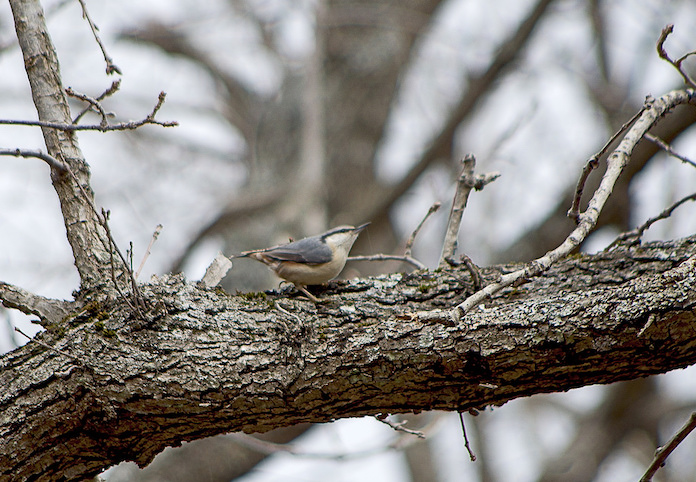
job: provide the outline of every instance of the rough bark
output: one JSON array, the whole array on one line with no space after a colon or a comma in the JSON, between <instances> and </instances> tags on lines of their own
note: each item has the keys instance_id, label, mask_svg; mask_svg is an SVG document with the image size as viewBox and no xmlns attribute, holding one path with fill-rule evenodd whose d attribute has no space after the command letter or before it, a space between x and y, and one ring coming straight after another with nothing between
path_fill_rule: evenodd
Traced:
<instances>
[{"instance_id":1,"label":"rough bark","mask_svg":"<svg viewBox=\"0 0 696 482\"><path fill-rule=\"evenodd\" d=\"M696 361L696 237L679 241L621 248L593 256L577 256L563 261L538 278L497 295L487 305L468 314L457 327L418 321L418 312L457 304L470 288L466 272L447 271L398 274L340 283L321 294L330 300L321 306L275 293L232 296L216 290L202 290L177 276L166 276L141 287L151 307L146 320L135 320L127 306L117 300L94 302L42 334L34 341L0 359L0 386L5 387L0 399L0 476L12 479L79 478L93 475L113 463L130 459L144 465L166 446L224 432L239 431L256 432L303 422L319 422L367 414L479 408L538 393L562 391L585 385L636 378L690 365ZM484 271L487 283L511 267L501 267Z\"/></svg>"},{"instance_id":2,"label":"rough bark","mask_svg":"<svg viewBox=\"0 0 696 482\"><path fill-rule=\"evenodd\" d=\"M97 220L90 180L89 168L79 147L75 133L46 127L41 129L49 155L62 161L72 173L61 173L52 168L52 181L59 198L68 240L71 246L83 289L89 290L107 280L110 267L110 254L104 230ZM40 121L71 125L70 111L62 84L57 56L47 30L42 7L38 0L11 0L10 5L12 9L18 41L22 52L35 106Z\"/></svg>"}]
</instances>

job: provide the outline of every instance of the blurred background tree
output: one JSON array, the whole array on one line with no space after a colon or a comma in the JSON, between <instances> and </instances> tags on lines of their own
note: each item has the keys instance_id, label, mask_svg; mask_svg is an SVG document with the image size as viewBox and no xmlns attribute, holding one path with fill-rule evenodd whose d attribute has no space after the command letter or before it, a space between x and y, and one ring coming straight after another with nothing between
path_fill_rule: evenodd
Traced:
<instances>
[{"instance_id":1,"label":"blurred background tree","mask_svg":"<svg viewBox=\"0 0 696 482\"><path fill-rule=\"evenodd\" d=\"M433 202L450 202L461 156L473 151L482 171L501 171L502 178L469 201L459 246L479 264L530 259L557 245L573 224L565 216L580 168L641 106L646 94L660 94L682 85L678 75L655 55L655 43L664 24L677 24L666 46L678 55L695 47L696 12L688 1L550 0L476 2L471 0L337 1L241 0L142 2L126 0L88 5L110 53L124 73L121 92L103 103L123 119L141 118L161 89L169 94L160 118L178 120L182 126L173 130L146 128L124 134L79 133L80 143L94 171L93 182L99 203L111 209L114 235L125 246L131 239L142 254L157 223L165 225L146 270L153 274L179 269L195 280L218 250L230 254L316 233L334 225L373 222L354 250L358 253L396 252ZM428 425L431 438L400 451L346 461L307 462L275 456L253 471L265 453L241 447L235 437L218 437L166 452L148 472L126 466L111 471L109 480L196 480L203 472L216 481L247 474L243 480L538 480L626 480L639 478L654 452L693 407L693 369L654 378L517 401L469 421L478 462L468 463L456 415L427 414L412 423ZM0 263L3 279L47 296L66 297L78 286L53 193L43 180L45 167L6 157L0 169L0 233ZM585 249L600 250L615 234L639 223L694 189L696 172L643 141ZM45 2L66 85L97 97L112 81L101 74L103 63L76 1ZM0 109L4 118L33 118L33 110L6 5L0 11ZM380 443L393 434L372 419L321 427L298 443L350 451L370 440ZM695 108L683 107L660 126L660 137L695 158ZM239 260L224 282L228 291L268 289L278 285L263 266ZM437 262L448 209L443 209L430 220L416 243L414 255L433 268ZM676 237L694 233L696 219L686 207L648 233L653 237ZM2 145L23 147L36 146L41 134L26 128L2 127ZM687 480L696 470L693 458L675 455L660 480ZM408 269L398 264L350 264L346 276ZM269 434L270 440L289 441L308 427L296 427ZM13 313L6 323L26 325L26 320ZM20 340L1 340L4 351Z\"/></svg>"}]
</instances>

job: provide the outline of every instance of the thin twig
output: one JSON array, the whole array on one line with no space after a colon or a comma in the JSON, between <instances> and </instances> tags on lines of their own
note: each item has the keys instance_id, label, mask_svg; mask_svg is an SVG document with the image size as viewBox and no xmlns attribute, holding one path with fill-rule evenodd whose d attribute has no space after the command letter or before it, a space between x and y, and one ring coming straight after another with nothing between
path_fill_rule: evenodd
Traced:
<instances>
[{"instance_id":1,"label":"thin twig","mask_svg":"<svg viewBox=\"0 0 696 482\"><path fill-rule=\"evenodd\" d=\"M413 245L417 236L427 219L441 207L441 202L435 202L430 208L418 225L411 234L408 239L405 246L404 256L411 257Z\"/></svg>"},{"instance_id":2,"label":"thin twig","mask_svg":"<svg viewBox=\"0 0 696 482\"><path fill-rule=\"evenodd\" d=\"M65 90L67 95L84 101L90 104L91 108L96 109L99 114L101 118L100 125L105 127L108 125L107 114L101 105L98 100L90 97L85 94L78 93L68 86Z\"/></svg>"},{"instance_id":3,"label":"thin twig","mask_svg":"<svg viewBox=\"0 0 696 482\"><path fill-rule=\"evenodd\" d=\"M106 71L107 75L111 75L115 72L122 76L122 73L119 67L115 65L111 57L107 53L105 48L97 32L99 30L90 17L87 10L84 0L78 0L81 6L83 16L88 22L96 41L101 49L104 59L106 63Z\"/></svg>"},{"instance_id":4,"label":"thin twig","mask_svg":"<svg viewBox=\"0 0 696 482\"><path fill-rule=\"evenodd\" d=\"M100 238L105 248L110 254L110 267L112 280L116 289L132 310L138 317L142 319L142 314L138 306L146 308L145 302L135 280L133 272L129 267L128 263L115 241L112 235L108 222L108 212L102 208L101 213L97 210L92 198L90 197L82 186L74 173L68 166L68 171L72 177L85 200L93 211L99 224L103 227L107 236L107 242ZM129 301L118 285L115 270L113 255L114 251L118 254L123 266L123 268L130 278L133 291L132 295L134 299L135 305Z\"/></svg>"},{"instance_id":5,"label":"thin twig","mask_svg":"<svg viewBox=\"0 0 696 482\"><path fill-rule=\"evenodd\" d=\"M353 256L347 258L348 261L389 261L391 260L402 261L411 265L418 269L427 269L427 266L422 263L416 259L412 257L403 255L397 255L375 254L376 255Z\"/></svg>"},{"instance_id":6,"label":"thin twig","mask_svg":"<svg viewBox=\"0 0 696 482\"><path fill-rule=\"evenodd\" d=\"M68 172L68 170L65 164L59 160L51 156L40 151L18 149L0 149L0 155L30 158L37 158L43 160L50 166L63 173Z\"/></svg>"},{"instance_id":7,"label":"thin twig","mask_svg":"<svg viewBox=\"0 0 696 482\"><path fill-rule=\"evenodd\" d=\"M121 297L129 306L132 312L136 314L138 318L142 318L142 315L139 310L137 304L133 304L125 295L118 284L115 272L114 251L118 249L111 233L108 223L109 212L102 209L103 223L100 217L97 218L106 232L108 244L107 249L110 256L110 272L112 281L115 288ZM121 256L125 270L127 271L128 267L125 259Z\"/></svg>"},{"instance_id":8,"label":"thin twig","mask_svg":"<svg viewBox=\"0 0 696 482\"><path fill-rule=\"evenodd\" d=\"M144 266L146 261L151 253L151 249L157 239L163 228L162 224L158 224L154 232L148 245L145 253L135 275L135 279L138 278Z\"/></svg>"},{"instance_id":9,"label":"thin twig","mask_svg":"<svg viewBox=\"0 0 696 482\"><path fill-rule=\"evenodd\" d=\"M470 447L468 437L466 431L463 412L459 412L459 416L463 435L465 443L465 448L466 448L472 462L476 462L476 457Z\"/></svg>"},{"instance_id":10,"label":"thin twig","mask_svg":"<svg viewBox=\"0 0 696 482\"><path fill-rule=\"evenodd\" d=\"M657 215L649 219L636 229L623 233L614 240L609 247L613 246L628 239L638 239L643 236L644 232L652 226L656 222L663 219L666 219L671 216L672 212L681 205L689 201L696 201L696 193L689 194L691 195L686 196L674 203Z\"/></svg>"},{"instance_id":11,"label":"thin twig","mask_svg":"<svg viewBox=\"0 0 696 482\"><path fill-rule=\"evenodd\" d=\"M116 79L118 80L113 81L111 85L108 89L95 99L98 103L99 102L112 95L118 91L120 87L121 79ZM92 106L88 104L73 120L73 124L77 124L78 121L88 112L92 110Z\"/></svg>"},{"instance_id":12,"label":"thin twig","mask_svg":"<svg viewBox=\"0 0 696 482\"><path fill-rule=\"evenodd\" d=\"M627 132L617 147L607 158L607 168L597 189L592 196L585 211L579 215L577 226L558 247L525 265L521 269L502 275L498 281L490 284L467 298L454 309L451 316L454 320L461 320L461 316L504 288L524 281L536 276L547 270L556 262L569 254L581 244L593 229L601 212L609 197L619 176L628 162L635 147L649 129L653 127L668 111L681 104L692 102L696 96L696 92L690 89L670 92L657 99L647 99L641 115Z\"/></svg>"},{"instance_id":13,"label":"thin twig","mask_svg":"<svg viewBox=\"0 0 696 482\"><path fill-rule=\"evenodd\" d=\"M26 337L27 339L32 340L39 345L50 350L75 361L82 366L86 366L83 360L75 356L58 349L47 344L35 338L33 338L24 333L20 328L14 326L14 330L19 333Z\"/></svg>"},{"instance_id":14,"label":"thin twig","mask_svg":"<svg viewBox=\"0 0 696 482\"><path fill-rule=\"evenodd\" d=\"M380 422L387 425L396 431L403 432L409 434L414 435L422 439L426 438L425 434L421 431L405 428L406 421L394 422L390 421L387 416L374 416L375 419Z\"/></svg>"},{"instance_id":15,"label":"thin twig","mask_svg":"<svg viewBox=\"0 0 696 482\"><path fill-rule=\"evenodd\" d=\"M104 125L89 125L67 124L51 122L7 119L0 119L0 124L9 125L18 125L35 126L53 128L64 131L70 131L93 130L104 132L109 131L133 130L148 124L159 125L165 127L172 127L180 125L177 121L167 121L165 122L154 119L156 114L162 106L167 93L161 92L158 97L158 101L150 114L144 119L137 121L124 122L115 124Z\"/></svg>"},{"instance_id":16,"label":"thin twig","mask_svg":"<svg viewBox=\"0 0 696 482\"><path fill-rule=\"evenodd\" d=\"M644 138L655 144L672 156L691 166L696 167L696 162L693 161L683 156L678 153L667 143L661 139L647 132L644 137Z\"/></svg>"},{"instance_id":17,"label":"thin twig","mask_svg":"<svg viewBox=\"0 0 696 482\"><path fill-rule=\"evenodd\" d=\"M674 450L696 427L696 412L691 414L691 415L687 423L671 438L667 444L657 449L654 459L640 480L640 482L649 482L660 467L664 466L667 458Z\"/></svg>"},{"instance_id":18,"label":"thin twig","mask_svg":"<svg viewBox=\"0 0 696 482\"><path fill-rule=\"evenodd\" d=\"M609 139L602 148L589 159L583 168L581 175L576 186L576 192L567 216L577 223L579 222L579 206L586 182L590 174L599 164L599 160L608 150L618 137L624 133L639 117L645 109L645 104L642 109L635 114L630 120L623 124L619 130Z\"/></svg>"},{"instance_id":19,"label":"thin twig","mask_svg":"<svg viewBox=\"0 0 696 482\"><path fill-rule=\"evenodd\" d=\"M696 55L696 51L689 52L675 61L669 56L664 47L664 43L669 35L673 32L674 26L673 24L668 24L662 31L657 43L657 50L659 57L674 66L683 78L685 83L692 88L696 88L696 84L694 81L682 67L682 63L691 55Z\"/></svg>"}]
</instances>

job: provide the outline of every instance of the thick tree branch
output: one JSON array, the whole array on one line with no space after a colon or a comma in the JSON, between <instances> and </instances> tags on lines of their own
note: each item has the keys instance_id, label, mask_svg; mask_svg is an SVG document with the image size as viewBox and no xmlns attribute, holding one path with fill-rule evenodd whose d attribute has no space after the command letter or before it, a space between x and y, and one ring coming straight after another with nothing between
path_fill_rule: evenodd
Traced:
<instances>
[{"instance_id":1,"label":"thick tree branch","mask_svg":"<svg viewBox=\"0 0 696 482\"><path fill-rule=\"evenodd\" d=\"M525 285L503 291L478 310L471 311L460 326L421 323L411 314L457 303L471 290L463 271L418 272L338 283L338 290L321 294L330 301L323 306L274 294L230 296L184 283L180 277L165 277L141 289L153 308L151 323L135 323L123 302L91 306L59 328L39 335L42 343L60 352L31 343L0 358L0 464L0 478L61 475L85 478L116 462L129 458L143 465L166 446L219 433L265 431L275 427L377 413L399 413L432 409L463 410L501 404L518 397L640 377L696 363L696 237L675 242L616 248L610 252L567 259ZM503 266L483 271L487 282L516 268Z\"/></svg>"}]
</instances>

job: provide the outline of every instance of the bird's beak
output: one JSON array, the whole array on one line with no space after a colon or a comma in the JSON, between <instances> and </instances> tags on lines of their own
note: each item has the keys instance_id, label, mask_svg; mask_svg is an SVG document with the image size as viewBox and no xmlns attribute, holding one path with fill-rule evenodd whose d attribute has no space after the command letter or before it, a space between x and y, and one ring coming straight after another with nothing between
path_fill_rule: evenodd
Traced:
<instances>
[{"instance_id":1,"label":"bird's beak","mask_svg":"<svg viewBox=\"0 0 696 482\"><path fill-rule=\"evenodd\" d=\"M367 222L355 228L354 227L354 232L358 233L360 232L367 227L370 223L371 222Z\"/></svg>"}]
</instances>

